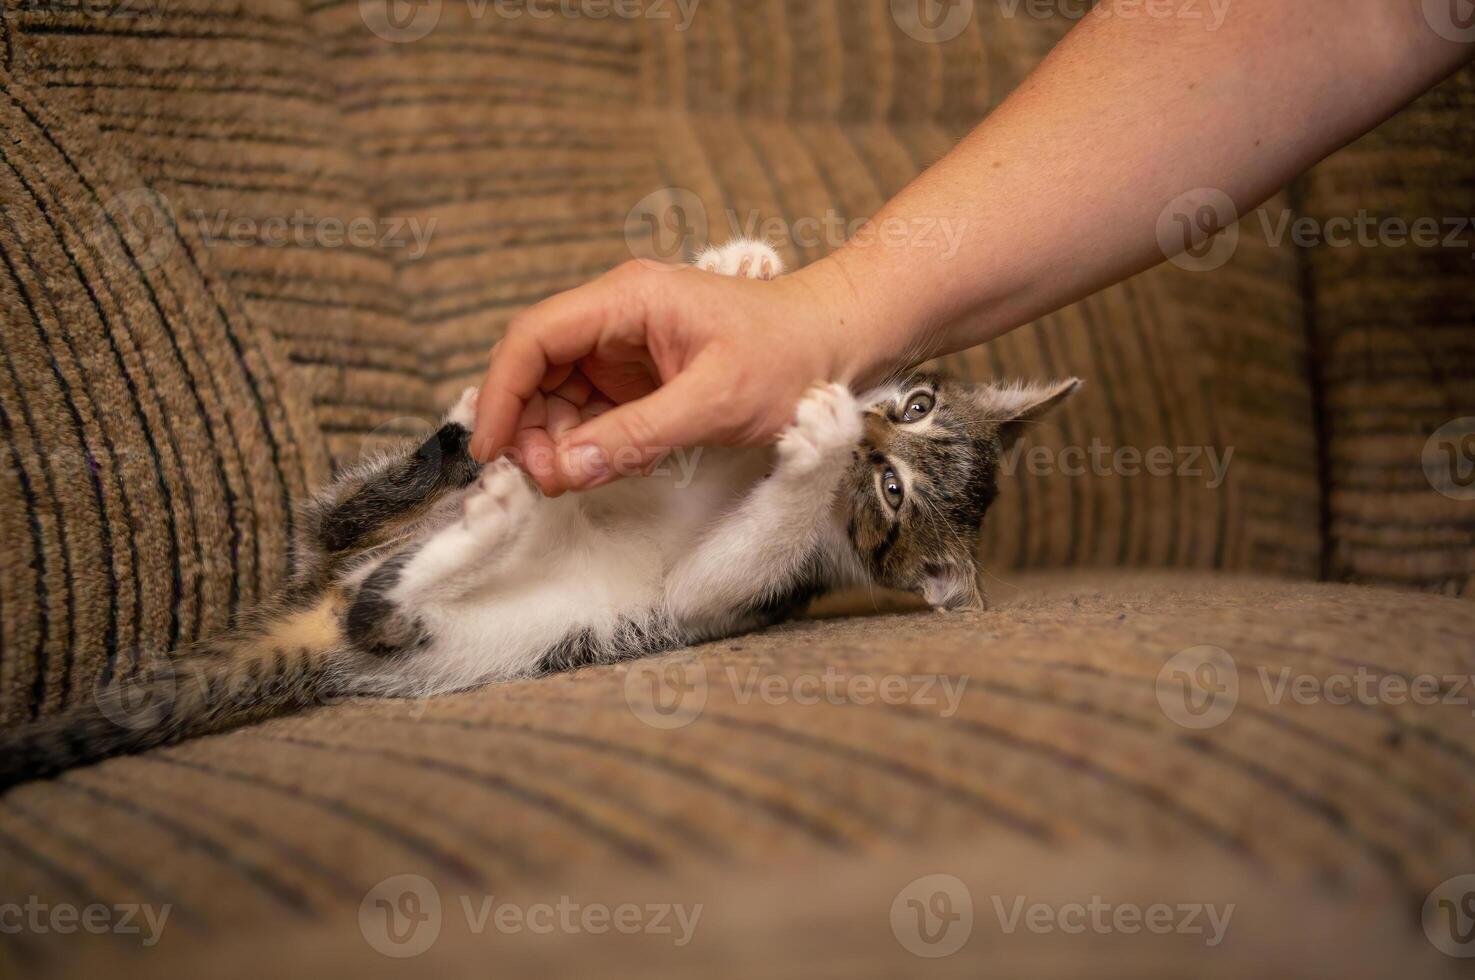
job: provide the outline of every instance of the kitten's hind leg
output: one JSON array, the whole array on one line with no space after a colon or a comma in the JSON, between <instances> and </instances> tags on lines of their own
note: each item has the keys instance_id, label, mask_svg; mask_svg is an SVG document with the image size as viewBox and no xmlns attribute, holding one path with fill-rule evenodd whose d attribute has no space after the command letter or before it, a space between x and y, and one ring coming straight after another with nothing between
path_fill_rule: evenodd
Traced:
<instances>
[{"instance_id":1,"label":"kitten's hind leg","mask_svg":"<svg viewBox=\"0 0 1475 980\"><path fill-rule=\"evenodd\" d=\"M413 652L431 644L432 638L418 612L428 604L461 598L488 574L500 566L518 535L528 527L536 495L516 466L504 461L488 466L463 499L461 516L447 524L422 544L393 555L368 575L355 593L346 618L346 636L356 648L382 657Z\"/></svg>"},{"instance_id":2,"label":"kitten's hind leg","mask_svg":"<svg viewBox=\"0 0 1475 980\"><path fill-rule=\"evenodd\" d=\"M519 537L530 527L537 494L517 466L504 460L488 466L462 499L460 515L430 537L410 555L398 577L395 595L403 601L420 602L459 596L502 566Z\"/></svg>"},{"instance_id":3,"label":"kitten's hind leg","mask_svg":"<svg viewBox=\"0 0 1475 980\"><path fill-rule=\"evenodd\" d=\"M468 452L478 390L468 387L435 433L413 450L385 459L361 472L341 478L314 504L307 518L308 553L320 554L331 560L349 557L393 541L413 521L422 516L448 492L470 485L481 469Z\"/></svg>"}]
</instances>

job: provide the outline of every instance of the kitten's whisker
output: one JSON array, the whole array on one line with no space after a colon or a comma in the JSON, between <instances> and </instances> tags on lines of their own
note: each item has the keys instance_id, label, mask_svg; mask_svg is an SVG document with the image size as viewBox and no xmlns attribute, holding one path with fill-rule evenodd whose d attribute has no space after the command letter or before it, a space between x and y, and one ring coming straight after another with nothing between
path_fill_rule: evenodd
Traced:
<instances>
[{"instance_id":1,"label":"kitten's whisker","mask_svg":"<svg viewBox=\"0 0 1475 980\"><path fill-rule=\"evenodd\" d=\"M994 580L1003 585L1010 588L1014 587L1012 583L991 571L990 569L979 563L978 567L980 571L987 575Z\"/></svg>"}]
</instances>

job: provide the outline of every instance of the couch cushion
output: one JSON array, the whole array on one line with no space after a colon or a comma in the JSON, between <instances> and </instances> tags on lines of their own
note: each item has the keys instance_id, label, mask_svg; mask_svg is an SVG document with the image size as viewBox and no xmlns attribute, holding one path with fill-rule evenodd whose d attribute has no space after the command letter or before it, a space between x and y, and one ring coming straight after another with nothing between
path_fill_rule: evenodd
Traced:
<instances>
[{"instance_id":1,"label":"couch cushion","mask_svg":"<svg viewBox=\"0 0 1475 980\"><path fill-rule=\"evenodd\" d=\"M369 200L371 155L361 155L345 125L341 102L359 97L341 85L335 66L340 50L311 34L301 0L254 0L248 3L188 0L93 3L34 3L6 0L12 73L82 125L91 123L115 152L128 159L175 221L193 230L214 257L214 266L252 322L271 333L296 369L295 381L312 401L335 463L354 463L365 450L379 449L438 408L422 376L423 354L394 285L396 264L416 252L416 230L383 222Z\"/></svg>"},{"instance_id":2,"label":"couch cushion","mask_svg":"<svg viewBox=\"0 0 1475 980\"><path fill-rule=\"evenodd\" d=\"M0 73L0 203L0 542L0 724L20 722L89 695L93 684L132 670L141 658L220 631L284 581L295 507L328 472L317 429L272 345L235 304L208 252L189 228L175 226L155 187L110 151L92 127Z\"/></svg>"},{"instance_id":3,"label":"couch cushion","mask_svg":"<svg viewBox=\"0 0 1475 980\"><path fill-rule=\"evenodd\" d=\"M854 857L986 849L992 860L1029 862L1029 855L1151 854L1160 895L1198 864L1256 880L1262 893L1308 881L1348 931L1362 902L1409 937L1425 894L1458 870L1475 870L1470 644L1475 608L1449 599L1358 588L1217 577L1080 574L1021 578L989 613L945 617L930 613L801 622L647 661L495 687L428 702L353 702L13 789L0 807L0 844L16 850L0 871L0 894L45 895L49 900L174 903L182 936L265 938L289 918L316 923L318 946L358 950L358 906L375 883L402 873L432 878L450 893L540 894L638 874L658 882L701 869L725 877L788 875L802 897L805 879ZM29 934L16 940L27 955L53 964L67 944ZM1334 952L1331 940L1299 950L1297 964ZM169 964L167 942L140 961L152 969Z\"/></svg>"},{"instance_id":4,"label":"couch cushion","mask_svg":"<svg viewBox=\"0 0 1475 980\"><path fill-rule=\"evenodd\" d=\"M1344 233L1373 242L1347 247L1345 237L1319 241L1307 250L1311 323L1316 345L1315 369L1322 393L1327 512L1326 573L1339 579L1475 596L1475 357L1475 126L1475 68L1464 69L1379 129L1316 167L1300 181L1305 212L1323 227L1334 221L1347 222Z\"/></svg>"}]
</instances>

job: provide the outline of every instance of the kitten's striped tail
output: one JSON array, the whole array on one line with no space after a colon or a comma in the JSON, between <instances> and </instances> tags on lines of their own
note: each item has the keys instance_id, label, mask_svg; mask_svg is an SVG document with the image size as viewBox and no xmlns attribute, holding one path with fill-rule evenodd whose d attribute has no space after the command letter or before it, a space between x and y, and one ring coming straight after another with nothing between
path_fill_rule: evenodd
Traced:
<instances>
[{"instance_id":1,"label":"kitten's striped tail","mask_svg":"<svg viewBox=\"0 0 1475 980\"><path fill-rule=\"evenodd\" d=\"M356 655L343 643L330 600L323 599L313 606L266 620L262 625L175 654L134 676L96 690L92 696L52 718L0 732L0 789L108 758L253 724L330 700L339 691Z\"/></svg>"}]
</instances>

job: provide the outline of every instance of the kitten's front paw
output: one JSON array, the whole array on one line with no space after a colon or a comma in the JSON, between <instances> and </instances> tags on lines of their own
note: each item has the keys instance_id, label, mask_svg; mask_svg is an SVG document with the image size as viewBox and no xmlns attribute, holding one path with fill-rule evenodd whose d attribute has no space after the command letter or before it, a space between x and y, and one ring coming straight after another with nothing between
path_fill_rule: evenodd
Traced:
<instances>
[{"instance_id":1,"label":"kitten's front paw","mask_svg":"<svg viewBox=\"0 0 1475 980\"><path fill-rule=\"evenodd\" d=\"M526 478L516 465L506 460L500 460L484 467L478 480L468 491L463 502L463 523L468 531L493 531L519 525L527 515L534 502L534 493Z\"/></svg>"},{"instance_id":2,"label":"kitten's front paw","mask_svg":"<svg viewBox=\"0 0 1475 980\"><path fill-rule=\"evenodd\" d=\"M847 388L841 384L830 383L817 385L809 390L797 408L795 422L783 433L778 444L778 455L782 466L793 471L809 473L823 466L827 461L848 459L861 440L863 427L860 406Z\"/></svg>"},{"instance_id":3,"label":"kitten's front paw","mask_svg":"<svg viewBox=\"0 0 1475 980\"><path fill-rule=\"evenodd\" d=\"M765 280L771 280L784 272L784 266L777 252L765 242L745 239L737 239L720 246L710 246L699 255L694 263L697 268L722 275Z\"/></svg>"},{"instance_id":4,"label":"kitten's front paw","mask_svg":"<svg viewBox=\"0 0 1475 980\"><path fill-rule=\"evenodd\" d=\"M445 421L462 425L469 430L474 429L479 393L479 386L472 386L465 389L447 414Z\"/></svg>"}]
</instances>

